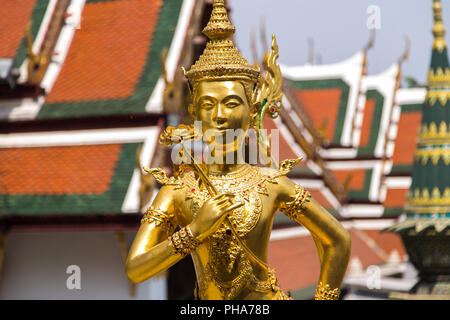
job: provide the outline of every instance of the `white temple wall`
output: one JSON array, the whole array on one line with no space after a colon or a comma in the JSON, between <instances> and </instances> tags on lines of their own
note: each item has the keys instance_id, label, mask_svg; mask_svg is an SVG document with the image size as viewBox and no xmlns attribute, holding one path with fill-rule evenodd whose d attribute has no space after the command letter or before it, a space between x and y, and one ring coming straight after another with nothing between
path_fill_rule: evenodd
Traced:
<instances>
[{"instance_id":1,"label":"white temple wall","mask_svg":"<svg viewBox=\"0 0 450 320\"><path fill-rule=\"evenodd\" d=\"M81 232L56 232L12 232L8 234L6 243L3 270L0 276L0 299L167 299L166 277L162 276L153 278L136 286L136 294L134 298L130 294L130 284L125 273L125 267L114 232L93 232L89 231ZM78 266L80 271L80 289L76 289L77 283L74 278L76 270L66 274L67 268L72 265ZM135 232L125 232L126 239L129 245L134 238ZM69 284L70 290L67 285L69 278Z\"/></svg>"}]
</instances>

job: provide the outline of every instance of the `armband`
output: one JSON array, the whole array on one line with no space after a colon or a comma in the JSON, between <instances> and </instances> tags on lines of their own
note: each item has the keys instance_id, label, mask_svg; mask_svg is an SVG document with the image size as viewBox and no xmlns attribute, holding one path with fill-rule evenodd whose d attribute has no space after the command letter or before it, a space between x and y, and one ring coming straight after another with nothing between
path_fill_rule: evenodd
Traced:
<instances>
[{"instance_id":1,"label":"armband","mask_svg":"<svg viewBox=\"0 0 450 320\"><path fill-rule=\"evenodd\" d=\"M144 223L150 223L154 222L157 226L161 226L161 225L165 226L169 228L169 230L174 230L175 226L172 221L174 215L170 215L162 211L162 210L151 207L150 208L149 207L141 220L141 224Z\"/></svg>"},{"instance_id":2,"label":"armband","mask_svg":"<svg viewBox=\"0 0 450 320\"><path fill-rule=\"evenodd\" d=\"M296 195L294 200L286 203L284 209L283 207L281 211L287 215L290 219L296 220L301 212L305 207L306 202L309 202L311 196L309 192L304 189L304 188L297 184L295 186L295 193Z\"/></svg>"}]
</instances>

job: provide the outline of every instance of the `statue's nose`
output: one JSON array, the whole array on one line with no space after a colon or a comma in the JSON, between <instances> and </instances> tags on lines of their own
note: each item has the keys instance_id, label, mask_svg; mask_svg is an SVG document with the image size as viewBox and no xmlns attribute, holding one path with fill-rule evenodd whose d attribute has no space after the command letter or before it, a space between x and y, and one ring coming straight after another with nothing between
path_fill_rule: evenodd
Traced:
<instances>
[{"instance_id":1,"label":"statue's nose","mask_svg":"<svg viewBox=\"0 0 450 320\"><path fill-rule=\"evenodd\" d=\"M219 104L216 109L216 111L214 114L214 115L213 119L216 123L221 124L225 123L227 119L225 111L225 107L220 104Z\"/></svg>"}]
</instances>

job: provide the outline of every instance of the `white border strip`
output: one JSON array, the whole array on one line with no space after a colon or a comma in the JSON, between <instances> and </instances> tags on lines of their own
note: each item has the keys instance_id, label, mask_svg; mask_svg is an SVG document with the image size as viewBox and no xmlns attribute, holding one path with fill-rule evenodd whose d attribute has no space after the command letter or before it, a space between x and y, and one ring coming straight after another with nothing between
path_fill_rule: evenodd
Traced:
<instances>
[{"instance_id":1,"label":"white border strip","mask_svg":"<svg viewBox=\"0 0 450 320\"><path fill-rule=\"evenodd\" d=\"M426 89L424 88L401 88L397 90L396 98L396 102L398 105L417 104L421 104L424 102L426 94Z\"/></svg>"},{"instance_id":2,"label":"white border strip","mask_svg":"<svg viewBox=\"0 0 450 320\"><path fill-rule=\"evenodd\" d=\"M167 76L169 81L172 81L174 77L182 51L184 42L188 29L195 3L195 0L184 0L182 6L180 13L180 17L176 27L176 32L175 32L167 58L166 63Z\"/></svg>"},{"instance_id":3,"label":"white border strip","mask_svg":"<svg viewBox=\"0 0 450 320\"><path fill-rule=\"evenodd\" d=\"M159 130L159 126L152 126L148 127L128 128L89 130L57 131L26 133L0 134L0 148L36 147L53 146L69 146L80 145L99 144L122 143L140 142L153 135L155 130Z\"/></svg>"},{"instance_id":4,"label":"white border strip","mask_svg":"<svg viewBox=\"0 0 450 320\"><path fill-rule=\"evenodd\" d=\"M412 181L412 177L385 177L384 180L384 184L390 189L409 189L410 186Z\"/></svg>"},{"instance_id":5,"label":"white border strip","mask_svg":"<svg viewBox=\"0 0 450 320\"><path fill-rule=\"evenodd\" d=\"M343 159L356 158L357 154L357 148L331 148L329 149L320 149L319 152L322 157L327 159Z\"/></svg>"},{"instance_id":6,"label":"white border strip","mask_svg":"<svg viewBox=\"0 0 450 320\"><path fill-rule=\"evenodd\" d=\"M378 164L382 161L380 160L374 159L376 160L351 160L347 161L337 160L336 161L332 160L328 160L326 164L327 168L331 170L349 170L360 169L372 169Z\"/></svg>"},{"instance_id":7,"label":"white border strip","mask_svg":"<svg viewBox=\"0 0 450 320\"><path fill-rule=\"evenodd\" d=\"M141 184L140 179L140 173L138 168L135 168L124 201L122 205L122 212L127 213L134 213L138 212L139 208L139 189ZM147 137L144 142L140 156L140 160L142 164L148 166L152 161L154 154L155 149L157 144L160 131L159 127L154 127L149 130Z\"/></svg>"},{"instance_id":8,"label":"white border strip","mask_svg":"<svg viewBox=\"0 0 450 320\"><path fill-rule=\"evenodd\" d=\"M38 32L34 41L32 49L36 53L40 48L42 44L50 23L52 15L55 9L58 0L50 0L45 13ZM28 76L27 72L28 64L28 58L26 58L20 67L20 76L18 80L19 83L22 83L26 82Z\"/></svg>"},{"instance_id":9,"label":"white border strip","mask_svg":"<svg viewBox=\"0 0 450 320\"><path fill-rule=\"evenodd\" d=\"M363 204L350 204L352 205L347 205L343 207L340 213L342 217L347 218L377 218L382 217L385 208L381 205Z\"/></svg>"},{"instance_id":10,"label":"white border strip","mask_svg":"<svg viewBox=\"0 0 450 320\"><path fill-rule=\"evenodd\" d=\"M71 14L71 16L65 20L65 23L60 32L57 39L54 50L59 53L57 56L53 56L51 61L41 82L41 87L44 88L47 93L49 93L57 78L68 53L76 28L80 26L81 14L86 0L72 0L66 12ZM0 116L1 119L7 118L13 120L17 120L34 119L40 110L45 101L45 97L40 96L37 101L27 99L11 100L8 110L1 113ZM50 19L54 7L49 6L47 9L45 19ZM26 70L27 60L21 67L21 74L25 74ZM39 43L36 40L32 48ZM44 31L41 30L45 36L46 27ZM48 13L50 17L46 17Z\"/></svg>"},{"instance_id":11,"label":"white border strip","mask_svg":"<svg viewBox=\"0 0 450 320\"><path fill-rule=\"evenodd\" d=\"M188 30L191 17L195 3L195 0L184 0L182 6L177 24L175 33L171 43L166 62L167 77L169 82L173 80L179 60L181 56L184 42ZM160 77L145 107L146 112L158 113L163 111L162 106L163 102L164 80Z\"/></svg>"},{"instance_id":12,"label":"white border strip","mask_svg":"<svg viewBox=\"0 0 450 320\"><path fill-rule=\"evenodd\" d=\"M71 14L71 16L65 20L65 23L61 30L54 50L59 54L52 57L52 60L42 81L41 82L41 86L49 93L53 86L58 76L62 66L70 49L71 43L77 28L80 27L82 12L85 4L85 0L72 0L67 10L67 14Z\"/></svg>"},{"instance_id":13,"label":"white border strip","mask_svg":"<svg viewBox=\"0 0 450 320\"><path fill-rule=\"evenodd\" d=\"M358 83L362 76L362 64L364 56L364 51L359 51L349 58L343 61L334 64L322 65L287 66L283 65L280 65L282 73L285 77L291 80L307 80L341 78L349 87L349 95L347 103L347 108L341 135L341 145L350 145L352 142L351 132L353 115L356 111L357 99L359 95L358 88L357 89Z\"/></svg>"},{"instance_id":14,"label":"white border strip","mask_svg":"<svg viewBox=\"0 0 450 320\"><path fill-rule=\"evenodd\" d=\"M374 152L375 155L380 157L384 156L384 147L387 142L385 139L387 137L385 136L390 124L391 120L391 110L393 107L395 86L396 84L396 77L399 71L399 65L396 63L380 76L386 79L380 81L375 85L384 96L384 103L381 118L379 132Z\"/></svg>"}]
</instances>

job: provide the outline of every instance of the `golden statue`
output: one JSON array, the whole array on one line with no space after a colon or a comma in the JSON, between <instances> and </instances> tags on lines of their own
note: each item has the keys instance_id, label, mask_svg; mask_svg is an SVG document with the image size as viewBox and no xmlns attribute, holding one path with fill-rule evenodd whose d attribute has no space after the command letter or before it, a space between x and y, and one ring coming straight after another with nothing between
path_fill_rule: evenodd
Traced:
<instances>
[{"instance_id":1,"label":"golden statue","mask_svg":"<svg viewBox=\"0 0 450 320\"><path fill-rule=\"evenodd\" d=\"M180 156L183 162L175 166L174 176L170 177L161 169L144 169L155 177L163 186L141 220L141 226L131 247L127 261L127 275L132 282L141 282L167 269L190 253L194 263L197 280L196 297L203 300L242 299L260 300L271 299L291 299L278 286L274 271L267 266L268 245L275 213L279 210L307 228L312 234L317 247L321 266L319 282L316 292L316 299L338 299L340 286L347 267L350 251L350 236L337 220L315 201L305 189L285 176L302 159L284 160L277 169L252 165L243 161L242 146L245 140L239 135L222 142L228 132L240 131L246 134L252 126L258 126L256 133L260 150L267 155L268 163L275 166L271 159L267 136L262 135L262 119L265 114L276 117L281 101L281 73L276 61L278 57L278 48L273 37L272 52L266 58L267 75L262 80L259 71L240 55L231 38L235 30L229 21L223 0L214 0L212 15L203 32L210 39L202 55L189 71L185 72L192 95L192 103L189 107L189 111L196 121L201 121L201 132L193 126L181 125L177 128L170 127L161 135L160 142L168 145L181 144ZM213 161L198 161L186 147L185 143L200 137L212 148Z\"/></svg>"}]
</instances>

